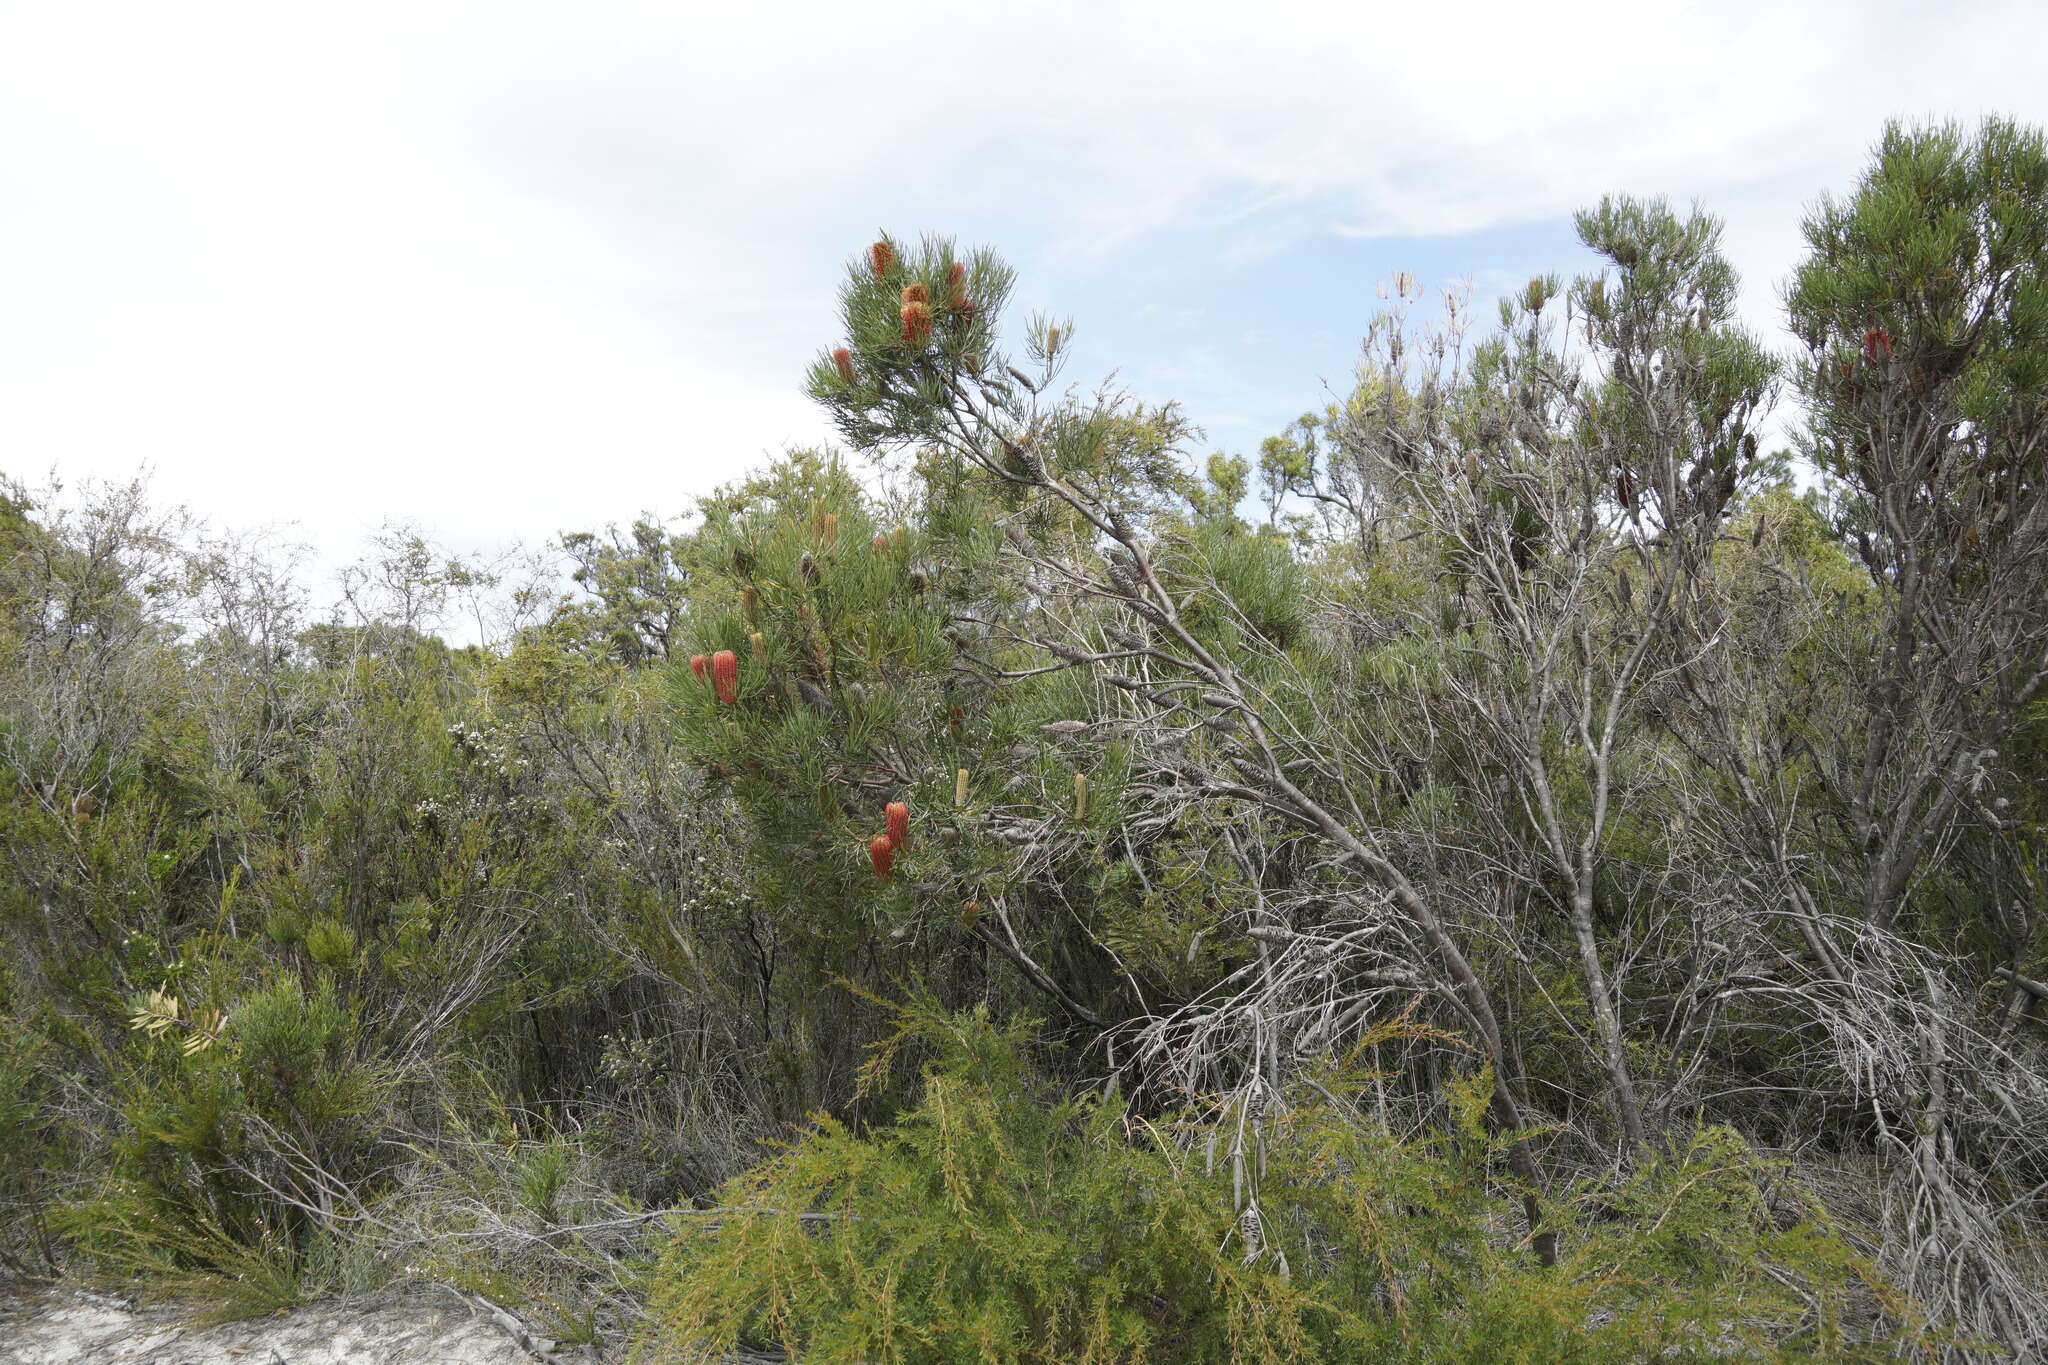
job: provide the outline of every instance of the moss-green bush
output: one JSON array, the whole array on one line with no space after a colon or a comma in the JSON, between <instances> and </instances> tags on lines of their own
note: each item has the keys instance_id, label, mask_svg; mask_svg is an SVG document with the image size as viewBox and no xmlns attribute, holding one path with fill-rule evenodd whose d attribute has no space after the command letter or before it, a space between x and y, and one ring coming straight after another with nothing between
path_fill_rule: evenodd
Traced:
<instances>
[{"instance_id":1,"label":"moss-green bush","mask_svg":"<svg viewBox=\"0 0 2048 1365\"><path fill-rule=\"evenodd\" d=\"M1729 1129L1707 1128L1618 1184L1578 1190L1558 1215L1590 1224L1561 1264L1543 1269L1513 1236L1514 1203L1479 1120L1489 1083L1482 1073L1455 1086L1453 1129L1404 1140L1362 1121L1343 1104L1340 1074L1253 1123L1241 1108L1201 1108L1148 1118L1097 1092L1068 1096L1031 1068L1023 1028L917 1007L904 1010L899 1037L931 1050L918 1103L895 1122L864 1133L823 1117L811 1134L726 1187L719 1205L683 1226L653 1283L654 1330L640 1343L643 1361L711 1360L740 1344L772 1344L821 1362L1425 1361L1450 1362L1865 1358L1840 1324L1841 1302L1864 1268L1819 1219L1774 1215L1763 1192L1768 1170ZM1257 1149L1234 1179L1231 1147L1242 1139Z\"/></svg>"}]
</instances>

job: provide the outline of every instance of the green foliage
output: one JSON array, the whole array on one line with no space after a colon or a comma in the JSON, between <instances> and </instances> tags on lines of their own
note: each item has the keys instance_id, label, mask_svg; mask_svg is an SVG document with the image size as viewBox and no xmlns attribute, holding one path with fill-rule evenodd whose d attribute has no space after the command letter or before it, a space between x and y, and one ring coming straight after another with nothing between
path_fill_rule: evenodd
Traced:
<instances>
[{"instance_id":1,"label":"green foliage","mask_svg":"<svg viewBox=\"0 0 2048 1365\"><path fill-rule=\"evenodd\" d=\"M1769 1172L1729 1130L1709 1129L1615 1187L1584 1190L1575 1202L1602 1220L1565 1263L1541 1270L1495 1233L1505 1209L1491 1181L1500 1146L1480 1128L1489 1082L1481 1075L1458 1091L1455 1131L1408 1142L1363 1125L1328 1097L1347 1080L1335 1073L1263 1126L1256 1191L1236 1208L1217 1153L1246 1131L1242 1112L1189 1112L1146 1119L1100 1094L1066 1095L1026 1061L1024 1027L907 1007L897 1037L931 1049L918 1104L896 1122L861 1135L832 1120L725 1189L707 1227L684 1226L654 1283L657 1331L641 1344L644 1360L709 1360L744 1343L775 1344L814 1360L887 1362L1014 1361L1430 1361L1712 1359L1733 1349L1752 1359L1880 1359L1842 1333L1841 1295L1865 1272L1825 1225L1807 1218L1781 1228L1762 1195Z\"/></svg>"}]
</instances>

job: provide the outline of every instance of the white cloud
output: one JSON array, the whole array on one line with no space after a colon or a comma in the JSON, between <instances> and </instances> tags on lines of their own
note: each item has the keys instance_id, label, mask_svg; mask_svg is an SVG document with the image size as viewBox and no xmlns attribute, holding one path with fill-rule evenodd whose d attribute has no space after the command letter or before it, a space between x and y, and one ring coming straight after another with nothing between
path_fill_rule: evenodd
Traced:
<instances>
[{"instance_id":1,"label":"white cloud","mask_svg":"<svg viewBox=\"0 0 2048 1365\"><path fill-rule=\"evenodd\" d=\"M946 228L1003 247L1026 269L1026 295L1087 317L1089 283L1142 267L1168 289L1215 266L1189 243L1253 272L1331 234L1424 237L1554 220L1610 189L1699 199L1725 218L1753 320L1774 324L1776 286L1797 256L1799 210L1824 188L1847 188L1883 118L2007 113L2048 122L2038 63L2048 25L2035 5L1412 6L1185 4L584 4L24 5L0 18L0 172L10 190L0 230L0 456L13 471L122 474L150 460L165 492L230 523L294 520L331 555L383 518L409 515L464 540L522 537L678 506L782 444L825 434L796 391L803 364L829 336L837 268L876 228ZM1288 320L1245 315L1189 328L1184 354L1112 358L1190 377L1231 371L1232 339ZM1235 415L1259 406L1240 386L1216 398ZM1313 394L1301 388L1269 400L1288 416Z\"/></svg>"}]
</instances>

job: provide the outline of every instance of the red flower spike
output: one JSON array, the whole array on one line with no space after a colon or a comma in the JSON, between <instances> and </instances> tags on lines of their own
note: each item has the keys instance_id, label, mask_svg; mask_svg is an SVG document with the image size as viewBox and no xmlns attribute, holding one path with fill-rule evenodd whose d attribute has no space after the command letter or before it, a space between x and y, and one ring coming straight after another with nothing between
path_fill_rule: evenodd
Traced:
<instances>
[{"instance_id":1,"label":"red flower spike","mask_svg":"<svg viewBox=\"0 0 2048 1365\"><path fill-rule=\"evenodd\" d=\"M947 274L947 290L949 298L949 306L958 309L967 306L965 291L967 270L964 264L956 262L949 264Z\"/></svg>"},{"instance_id":2,"label":"red flower spike","mask_svg":"<svg viewBox=\"0 0 2048 1365\"><path fill-rule=\"evenodd\" d=\"M709 667L709 660L707 655L701 653L692 656L690 660L690 667L694 675L700 682L706 679Z\"/></svg>"},{"instance_id":3,"label":"red flower spike","mask_svg":"<svg viewBox=\"0 0 2048 1365\"><path fill-rule=\"evenodd\" d=\"M832 353L833 361L839 377L843 383L850 385L855 382L855 372L849 347L838 347Z\"/></svg>"},{"instance_id":4,"label":"red flower spike","mask_svg":"<svg viewBox=\"0 0 2048 1365\"><path fill-rule=\"evenodd\" d=\"M909 828L909 810L906 802L890 802L885 808L885 816L887 836L893 848L900 848L906 842Z\"/></svg>"},{"instance_id":5,"label":"red flower spike","mask_svg":"<svg viewBox=\"0 0 2048 1365\"><path fill-rule=\"evenodd\" d=\"M893 867L894 847L886 833L873 836L869 844L869 854L874 873L878 880L885 882L890 880Z\"/></svg>"},{"instance_id":6,"label":"red flower spike","mask_svg":"<svg viewBox=\"0 0 2048 1365\"><path fill-rule=\"evenodd\" d=\"M914 283L905 287L901 292L900 299L904 305L929 303L929 292L927 286L921 283Z\"/></svg>"},{"instance_id":7,"label":"red flower spike","mask_svg":"<svg viewBox=\"0 0 2048 1365\"><path fill-rule=\"evenodd\" d=\"M933 316L927 303L910 303L904 305L900 311L902 326L902 340L908 345L921 345L929 338Z\"/></svg>"},{"instance_id":8,"label":"red flower spike","mask_svg":"<svg viewBox=\"0 0 2048 1365\"><path fill-rule=\"evenodd\" d=\"M730 650L720 650L713 655L711 661L712 678L720 703L731 704L738 700L738 665L735 653Z\"/></svg>"},{"instance_id":9,"label":"red flower spike","mask_svg":"<svg viewBox=\"0 0 2048 1365\"><path fill-rule=\"evenodd\" d=\"M872 244L869 249L869 263L874 277L879 280L885 276L894 265L896 256L893 246L884 239Z\"/></svg>"}]
</instances>

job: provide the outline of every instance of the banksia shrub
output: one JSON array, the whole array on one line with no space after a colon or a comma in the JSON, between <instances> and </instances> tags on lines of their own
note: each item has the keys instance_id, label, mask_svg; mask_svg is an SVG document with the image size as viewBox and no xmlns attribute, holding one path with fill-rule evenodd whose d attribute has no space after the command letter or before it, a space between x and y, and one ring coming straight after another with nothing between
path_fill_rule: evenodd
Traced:
<instances>
[{"instance_id":1,"label":"banksia shrub","mask_svg":"<svg viewBox=\"0 0 2048 1365\"><path fill-rule=\"evenodd\" d=\"M735 652L728 650L720 650L711 657L711 671L719 702L729 704L736 702L738 698L738 666Z\"/></svg>"},{"instance_id":2,"label":"banksia shrub","mask_svg":"<svg viewBox=\"0 0 2048 1365\"><path fill-rule=\"evenodd\" d=\"M709 660L707 655L700 653L692 656L689 662L693 675L701 682L707 678L709 669Z\"/></svg>"},{"instance_id":3,"label":"banksia shrub","mask_svg":"<svg viewBox=\"0 0 2048 1365\"><path fill-rule=\"evenodd\" d=\"M889 802L885 808L886 833L893 849L902 847L907 839L909 824L909 813L907 802Z\"/></svg>"},{"instance_id":4,"label":"banksia shrub","mask_svg":"<svg viewBox=\"0 0 2048 1365\"><path fill-rule=\"evenodd\" d=\"M878 240L869 247L869 263L874 277L878 280L884 278L895 263L896 254L892 244L885 240Z\"/></svg>"},{"instance_id":5,"label":"banksia shrub","mask_svg":"<svg viewBox=\"0 0 2048 1365\"><path fill-rule=\"evenodd\" d=\"M931 309L926 302L905 303L900 312L902 327L902 340L908 345L921 345L929 338L932 322Z\"/></svg>"},{"instance_id":6,"label":"banksia shrub","mask_svg":"<svg viewBox=\"0 0 2048 1365\"><path fill-rule=\"evenodd\" d=\"M850 385L855 383L856 377L850 349L844 346L833 349L832 356L834 365L840 379L844 383Z\"/></svg>"},{"instance_id":7,"label":"banksia shrub","mask_svg":"<svg viewBox=\"0 0 2048 1365\"><path fill-rule=\"evenodd\" d=\"M876 834L869 843L869 854L874 873L878 880L886 882L890 879L893 867L894 847L888 834Z\"/></svg>"}]
</instances>

